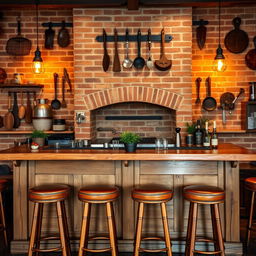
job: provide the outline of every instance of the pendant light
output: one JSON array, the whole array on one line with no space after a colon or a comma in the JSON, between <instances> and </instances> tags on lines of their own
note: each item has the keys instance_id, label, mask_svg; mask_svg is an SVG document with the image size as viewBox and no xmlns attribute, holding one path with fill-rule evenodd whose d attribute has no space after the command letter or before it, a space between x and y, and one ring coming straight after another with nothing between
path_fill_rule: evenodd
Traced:
<instances>
[{"instance_id":1,"label":"pendant light","mask_svg":"<svg viewBox=\"0 0 256 256\"><path fill-rule=\"evenodd\" d=\"M41 53L39 49L38 38L39 31L38 26L38 1L36 0L36 15L37 31L37 47L35 53L35 55L33 61L33 72L37 74L39 74L43 72L44 71L43 68L43 60L41 56Z\"/></svg>"},{"instance_id":2,"label":"pendant light","mask_svg":"<svg viewBox=\"0 0 256 256\"><path fill-rule=\"evenodd\" d=\"M220 21L221 9L221 0L219 0L219 4L218 8L219 14L218 12L219 20L219 34L218 47L216 51L216 55L213 64L213 70L217 72L222 72L226 70L227 66L225 56L223 54L223 49L221 48L220 39L220 27L221 19Z\"/></svg>"}]
</instances>

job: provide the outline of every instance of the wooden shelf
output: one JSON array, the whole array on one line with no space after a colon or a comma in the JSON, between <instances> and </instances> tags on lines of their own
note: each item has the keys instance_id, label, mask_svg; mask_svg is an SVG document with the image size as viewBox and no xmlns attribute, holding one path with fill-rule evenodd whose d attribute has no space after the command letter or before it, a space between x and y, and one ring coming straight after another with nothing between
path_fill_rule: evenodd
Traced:
<instances>
[{"instance_id":1,"label":"wooden shelf","mask_svg":"<svg viewBox=\"0 0 256 256\"><path fill-rule=\"evenodd\" d=\"M25 131L17 130L12 130L8 131L4 130L0 130L0 135L5 135L3 134L10 135L23 135L30 134L34 131L30 130ZM73 131L45 131L45 133L50 134L71 134L75 132Z\"/></svg>"},{"instance_id":2,"label":"wooden shelf","mask_svg":"<svg viewBox=\"0 0 256 256\"><path fill-rule=\"evenodd\" d=\"M35 92L41 90L45 86L41 84L0 84L0 89L4 90L2 91L15 92Z\"/></svg>"},{"instance_id":3,"label":"wooden shelf","mask_svg":"<svg viewBox=\"0 0 256 256\"><path fill-rule=\"evenodd\" d=\"M219 129L221 130L217 130L217 133L242 133L240 134L245 133L248 132L246 130L238 129L221 129L223 130Z\"/></svg>"}]
</instances>

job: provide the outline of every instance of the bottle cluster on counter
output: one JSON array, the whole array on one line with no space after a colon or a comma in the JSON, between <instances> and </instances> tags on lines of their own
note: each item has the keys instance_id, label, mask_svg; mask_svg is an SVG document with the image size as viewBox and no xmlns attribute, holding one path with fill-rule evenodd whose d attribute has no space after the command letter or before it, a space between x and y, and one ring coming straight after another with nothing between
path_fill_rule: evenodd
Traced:
<instances>
[{"instance_id":1,"label":"bottle cluster on counter","mask_svg":"<svg viewBox=\"0 0 256 256\"><path fill-rule=\"evenodd\" d=\"M213 121L213 128L211 133L210 134L209 127L209 121L205 121L204 126L204 128L201 122L201 120L197 120L196 124L188 125L188 134L186 137L186 145L189 147L194 147L192 146L199 147L212 147L213 149L217 149L218 147L218 138L216 126L216 121Z\"/></svg>"}]
</instances>

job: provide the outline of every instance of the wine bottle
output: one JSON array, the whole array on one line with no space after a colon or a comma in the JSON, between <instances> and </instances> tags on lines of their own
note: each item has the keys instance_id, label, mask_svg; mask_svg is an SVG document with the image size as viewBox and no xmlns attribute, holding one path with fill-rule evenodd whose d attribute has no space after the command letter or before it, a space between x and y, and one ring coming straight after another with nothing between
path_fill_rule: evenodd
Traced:
<instances>
[{"instance_id":1,"label":"wine bottle","mask_svg":"<svg viewBox=\"0 0 256 256\"><path fill-rule=\"evenodd\" d=\"M216 121L214 121L213 124L213 130L211 140L212 147L213 149L217 149L218 147L218 136L216 130Z\"/></svg>"},{"instance_id":2,"label":"wine bottle","mask_svg":"<svg viewBox=\"0 0 256 256\"><path fill-rule=\"evenodd\" d=\"M205 147L209 147L210 145L211 139L208 129L208 121L206 121L205 124L205 129L203 141L203 146Z\"/></svg>"},{"instance_id":3,"label":"wine bottle","mask_svg":"<svg viewBox=\"0 0 256 256\"><path fill-rule=\"evenodd\" d=\"M201 145L202 147L203 138L203 134L201 129L200 120L197 120L197 122L195 134L195 142L196 146L200 147Z\"/></svg>"}]
</instances>

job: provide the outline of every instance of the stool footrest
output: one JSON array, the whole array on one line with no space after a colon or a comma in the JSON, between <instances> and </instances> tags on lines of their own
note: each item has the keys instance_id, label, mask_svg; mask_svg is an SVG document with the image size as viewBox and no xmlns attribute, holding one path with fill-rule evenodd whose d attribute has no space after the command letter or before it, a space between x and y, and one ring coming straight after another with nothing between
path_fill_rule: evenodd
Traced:
<instances>
[{"instance_id":1,"label":"stool footrest","mask_svg":"<svg viewBox=\"0 0 256 256\"><path fill-rule=\"evenodd\" d=\"M109 240L110 238L109 237L101 236L93 236L87 239L90 240Z\"/></svg>"},{"instance_id":2,"label":"stool footrest","mask_svg":"<svg viewBox=\"0 0 256 256\"><path fill-rule=\"evenodd\" d=\"M140 240L156 240L165 241L165 239L161 237L145 237Z\"/></svg>"},{"instance_id":3,"label":"stool footrest","mask_svg":"<svg viewBox=\"0 0 256 256\"><path fill-rule=\"evenodd\" d=\"M211 239L205 238L196 238L196 242L210 242L214 243L215 241Z\"/></svg>"},{"instance_id":4,"label":"stool footrest","mask_svg":"<svg viewBox=\"0 0 256 256\"><path fill-rule=\"evenodd\" d=\"M32 251L37 252L51 252L58 251L62 250L62 247L58 247L54 248L46 249L41 249L33 248Z\"/></svg>"},{"instance_id":5,"label":"stool footrest","mask_svg":"<svg viewBox=\"0 0 256 256\"><path fill-rule=\"evenodd\" d=\"M142 252L152 252L156 253L159 252L168 251L168 249L167 248L157 249L148 249L140 248L139 251Z\"/></svg>"},{"instance_id":6,"label":"stool footrest","mask_svg":"<svg viewBox=\"0 0 256 256\"><path fill-rule=\"evenodd\" d=\"M111 250L111 248L106 248L98 249L94 249L82 248L83 251L90 252L97 252L95 253L100 252L112 251Z\"/></svg>"},{"instance_id":7,"label":"stool footrest","mask_svg":"<svg viewBox=\"0 0 256 256\"><path fill-rule=\"evenodd\" d=\"M214 255L219 254L222 252L220 251L214 251L208 252L196 250L192 251L195 253L207 255Z\"/></svg>"},{"instance_id":8,"label":"stool footrest","mask_svg":"<svg viewBox=\"0 0 256 256\"><path fill-rule=\"evenodd\" d=\"M42 237L38 240L40 241L49 240L60 240L60 237L56 237L58 236L54 237L56 236L49 237L51 236L47 237Z\"/></svg>"}]
</instances>

